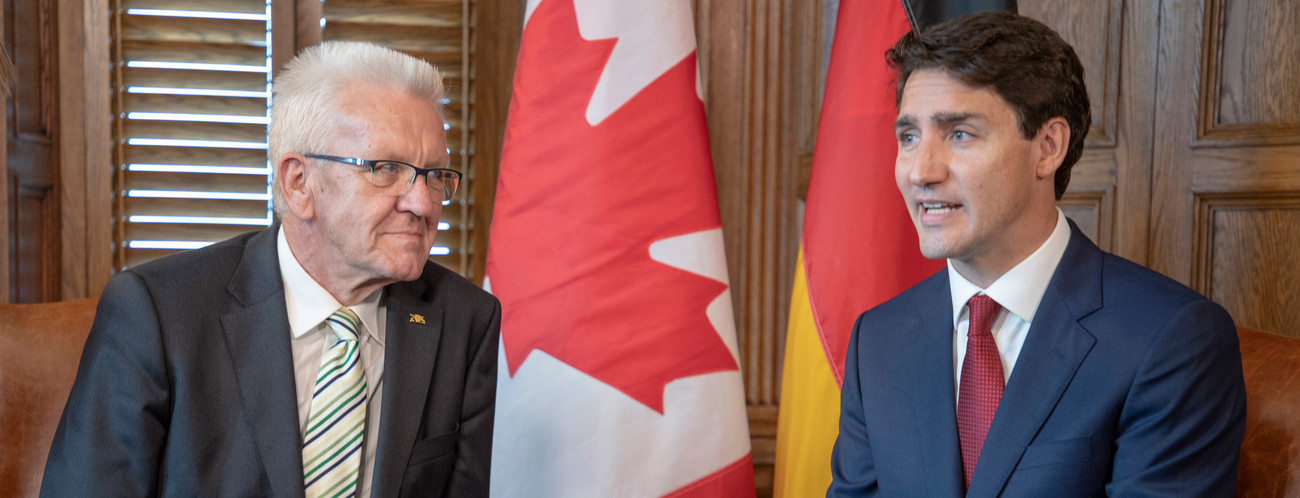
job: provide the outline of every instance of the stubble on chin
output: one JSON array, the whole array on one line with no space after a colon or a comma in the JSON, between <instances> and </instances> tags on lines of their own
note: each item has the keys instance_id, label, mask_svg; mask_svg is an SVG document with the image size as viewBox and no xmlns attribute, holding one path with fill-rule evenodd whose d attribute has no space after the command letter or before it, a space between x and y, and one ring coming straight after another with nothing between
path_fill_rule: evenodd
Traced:
<instances>
[{"instance_id":1,"label":"stubble on chin","mask_svg":"<svg viewBox=\"0 0 1300 498\"><path fill-rule=\"evenodd\" d=\"M949 259L953 255L952 242L946 238L939 229L932 229L933 233L926 233L927 229L923 228L918 229L919 248L922 255L928 259L935 260Z\"/></svg>"}]
</instances>

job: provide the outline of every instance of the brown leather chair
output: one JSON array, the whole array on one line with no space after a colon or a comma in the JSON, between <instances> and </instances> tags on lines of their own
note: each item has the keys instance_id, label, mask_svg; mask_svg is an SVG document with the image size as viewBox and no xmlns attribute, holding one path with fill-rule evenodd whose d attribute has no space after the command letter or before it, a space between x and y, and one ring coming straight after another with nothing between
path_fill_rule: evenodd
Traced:
<instances>
[{"instance_id":1,"label":"brown leather chair","mask_svg":"<svg viewBox=\"0 0 1300 498\"><path fill-rule=\"evenodd\" d=\"M0 435L0 497L37 496L49 446L74 378L84 344L95 314L96 298L64 302L20 305L0 304ZM1246 328L1238 327L1248 399L1247 427L1242 448L1237 496L1245 498L1300 497L1300 340Z\"/></svg>"},{"instance_id":2,"label":"brown leather chair","mask_svg":"<svg viewBox=\"0 0 1300 498\"><path fill-rule=\"evenodd\" d=\"M1300 340L1238 326L1247 395L1247 422L1239 469L1237 497L1251 498L1300 497Z\"/></svg>"},{"instance_id":3,"label":"brown leather chair","mask_svg":"<svg viewBox=\"0 0 1300 498\"><path fill-rule=\"evenodd\" d=\"M0 497L25 497L38 495L45 462L55 429L73 383L83 347L95 315L96 298L38 304L0 304L0 442Z\"/></svg>"}]
</instances>

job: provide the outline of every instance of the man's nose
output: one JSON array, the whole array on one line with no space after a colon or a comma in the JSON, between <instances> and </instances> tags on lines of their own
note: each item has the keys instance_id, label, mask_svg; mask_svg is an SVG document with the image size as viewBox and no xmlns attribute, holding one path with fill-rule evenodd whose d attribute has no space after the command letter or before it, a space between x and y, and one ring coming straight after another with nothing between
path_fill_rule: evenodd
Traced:
<instances>
[{"instance_id":1,"label":"man's nose","mask_svg":"<svg viewBox=\"0 0 1300 498\"><path fill-rule=\"evenodd\" d=\"M913 156L909 180L913 184L919 186L926 186L940 183L946 179L950 157L948 148L936 140L922 139L917 145L916 152Z\"/></svg>"},{"instance_id":2,"label":"man's nose","mask_svg":"<svg viewBox=\"0 0 1300 498\"><path fill-rule=\"evenodd\" d=\"M399 199L398 207L403 211L407 211L422 217L438 216L440 212L442 199L431 191L428 187L429 178L427 174L422 174L413 179L413 183L410 187Z\"/></svg>"}]
</instances>

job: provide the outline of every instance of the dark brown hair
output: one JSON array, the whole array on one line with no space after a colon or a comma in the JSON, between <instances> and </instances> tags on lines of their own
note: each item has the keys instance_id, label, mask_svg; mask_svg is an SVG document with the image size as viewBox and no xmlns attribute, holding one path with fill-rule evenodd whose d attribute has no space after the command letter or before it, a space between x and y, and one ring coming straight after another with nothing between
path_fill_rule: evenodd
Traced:
<instances>
[{"instance_id":1,"label":"dark brown hair","mask_svg":"<svg viewBox=\"0 0 1300 498\"><path fill-rule=\"evenodd\" d=\"M1047 120L1060 116L1069 124L1070 136L1067 152L1054 177L1055 195L1059 200L1069 184L1071 170L1082 154L1084 140L1091 122L1090 106L1084 82L1084 70L1073 48L1049 27L1033 19L1009 13L983 13L958 18L934 25L920 33L908 32L885 54L888 64L896 73L896 109L899 104L908 79L916 70L941 69L964 84L978 88L989 88L1006 101L1016 113L1022 134L1027 139L1032 139Z\"/></svg>"}]
</instances>

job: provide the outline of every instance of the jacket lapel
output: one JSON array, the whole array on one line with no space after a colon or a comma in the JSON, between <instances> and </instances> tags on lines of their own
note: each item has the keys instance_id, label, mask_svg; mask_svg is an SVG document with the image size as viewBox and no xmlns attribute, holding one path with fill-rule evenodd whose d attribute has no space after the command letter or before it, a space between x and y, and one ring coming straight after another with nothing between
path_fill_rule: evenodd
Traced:
<instances>
[{"instance_id":1,"label":"jacket lapel","mask_svg":"<svg viewBox=\"0 0 1300 498\"><path fill-rule=\"evenodd\" d=\"M962 492L960 453L955 420L955 395L952 353L953 347L951 292L946 269L925 282L932 288L921 294L930 297L921 303L917 312L907 316L900 329L919 331L916 340L909 342L909 349L897 357L907 362L907 379L914 379L910 391L917 437L910 439L918 442L917 452L922 456L923 468L914 470L921 474L929 491L926 496L957 496Z\"/></svg>"},{"instance_id":2,"label":"jacket lapel","mask_svg":"<svg viewBox=\"0 0 1300 498\"><path fill-rule=\"evenodd\" d=\"M287 314L282 282L280 278L276 245L277 224L249 239L242 258L227 289L230 294L244 308L223 315L222 320L228 351L235 371L245 417L248 421L273 491L276 496L304 497L301 448Z\"/></svg>"},{"instance_id":3,"label":"jacket lapel","mask_svg":"<svg viewBox=\"0 0 1300 498\"><path fill-rule=\"evenodd\" d=\"M1102 253L1071 223L1071 240L1041 301L986 438L968 496L995 496L999 494L1028 446L1052 412L1081 364L1095 343L1095 339L1078 321L1101 307L1101 267Z\"/></svg>"},{"instance_id":4,"label":"jacket lapel","mask_svg":"<svg viewBox=\"0 0 1300 498\"><path fill-rule=\"evenodd\" d=\"M372 497L389 497L398 495L400 487L425 409L441 334L442 310L432 305L431 300L421 299L426 284L422 279L409 282L401 282L387 287L384 390L381 419L372 489Z\"/></svg>"}]
</instances>

